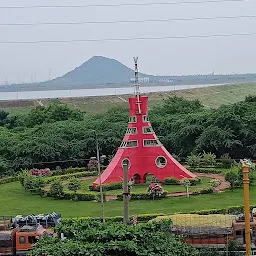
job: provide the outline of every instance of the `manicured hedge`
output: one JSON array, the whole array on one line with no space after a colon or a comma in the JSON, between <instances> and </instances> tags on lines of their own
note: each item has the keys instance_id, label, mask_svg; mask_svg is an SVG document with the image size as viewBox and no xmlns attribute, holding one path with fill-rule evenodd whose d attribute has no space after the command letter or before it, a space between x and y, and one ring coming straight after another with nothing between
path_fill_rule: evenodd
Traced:
<instances>
[{"instance_id":1,"label":"manicured hedge","mask_svg":"<svg viewBox=\"0 0 256 256\"><path fill-rule=\"evenodd\" d=\"M164 216L166 214L161 214L161 213L159 214L142 214L138 215L138 221L141 222L147 222L155 218L160 216ZM63 223L70 223L70 221L83 220L100 220L100 218L98 217L82 217L78 218L65 218L60 221ZM105 217L105 221L118 222L122 222L123 220L123 216L116 216L114 217ZM131 216L130 219L131 221Z\"/></svg>"},{"instance_id":2,"label":"manicured hedge","mask_svg":"<svg viewBox=\"0 0 256 256\"><path fill-rule=\"evenodd\" d=\"M137 194L131 193L130 198L130 200L151 200L154 198L146 193ZM155 200L159 199L164 198L167 196L167 192L163 192L163 194L161 196L157 197L155 197ZM122 201L123 199L123 194L119 194L118 196L117 194L117 200L118 200Z\"/></svg>"},{"instance_id":3,"label":"manicured hedge","mask_svg":"<svg viewBox=\"0 0 256 256\"><path fill-rule=\"evenodd\" d=\"M210 188L205 188L199 189L196 191L192 192L192 195L209 194L213 193L213 188L209 187Z\"/></svg>"},{"instance_id":4,"label":"manicured hedge","mask_svg":"<svg viewBox=\"0 0 256 256\"><path fill-rule=\"evenodd\" d=\"M236 215L244 212L244 207L242 206L231 206L227 208L213 209L197 211L192 211L188 213L197 214L203 215L218 214L223 214ZM250 211L254 208L256 208L256 206L250 206Z\"/></svg>"},{"instance_id":5,"label":"manicured hedge","mask_svg":"<svg viewBox=\"0 0 256 256\"><path fill-rule=\"evenodd\" d=\"M78 192L76 193L77 201L92 201L96 200L96 195L91 193L86 193ZM75 196L73 192L64 192L63 197L64 195L64 199L69 200L74 200L75 198Z\"/></svg>"},{"instance_id":6,"label":"manicured hedge","mask_svg":"<svg viewBox=\"0 0 256 256\"><path fill-rule=\"evenodd\" d=\"M188 180L190 181L190 185L193 186L195 186L201 183L201 179L198 177L196 178L189 178Z\"/></svg>"},{"instance_id":7,"label":"manicured hedge","mask_svg":"<svg viewBox=\"0 0 256 256\"><path fill-rule=\"evenodd\" d=\"M121 182L112 182L114 183L102 184L102 187L103 191L108 191L113 190L122 189L123 185L123 183ZM93 186L89 186L89 189L92 191L97 191L99 192L100 190L100 186L98 185L94 188Z\"/></svg>"},{"instance_id":8,"label":"manicured hedge","mask_svg":"<svg viewBox=\"0 0 256 256\"><path fill-rule=\"evenodd\" d=\"M64 193L63 191L62 198L60 199L69 200L86 201L100 201L100 195L93 193L87 192L89 193L78 192L76 193L76 197L73 192L65 191ZM50 192L45 190L45 196L49 197L53 197L52 196ZM103 194L104 202L105 200L105 194Z\"/></svg>"},{"instance_id":9,"label":"manicured hedge","mask_svg":"<svg viewBox=\"0 0 256 256\"><path fill-rule=\"evenodd\" d=\"M53 170L50 174L50 176L56 176L68 174L75 173L83 172L87 172L89 171L88 168L84 167L78 168L80 167L71 168L73 167L65 169L61 169Z\"/></svg>"},{"instance_id":10,"label":"manicured hedge","mask_svg":"<svg viewBox=\"0 0 256 256\"><path fill-rule=\"evenodd\" d=\"M243 213L243 206L232 206L227 208L213 209L197 211L183 212L182 213L205 215L218 214L226 214L235 215L241 213ZM162 216L170 215L171 214L166 214L158 213L160 214L155 214L151 213L153 214L144 214L138 215L138 221L141 222L147 222L157 217ZM87 219L96 220L100 220L100 218L85 217L82 217L78 218L65 218L60 221L64 223L66 222L70 223L70 221L83 220L89 220ZM118 222L122 222L124 217L120 216L116 216L114 217L105 217L106 222L107 221ZM252 208L256 208L256 206L252 206L250 207L252 211ZM178 213L173 213L176 214L180 214Z\"/></svg>"},{"instance_id":11,"label":"manicured hedge","mask_svg":"<svg viewBox=\"0 0 256 256\"><path fill-rule=\"evenodd\" d=\"M180 182L177 178L171 177L169 178L165 178L164 180L164 184L169 185L179 185L180 183Z\"/></svg>"},{"instance_id":12,"label":"manicured hedge","mask_svg":"<svg viewBox=\"0 0 256 256\"><path fill-rule=\"evenodd\" d=\"M222 174L223 172L223 171L218 169L212 168L190 168L192 167L188 168L191 172L203 173L210 174Z\"/></svg>"},{"instance_id":13,"label":"manicured hedge","mask_svg":"<svg viewBox=\"0 0 256 256\"><path fill-rule=\"evenodd\" d=\"M84 172L81 172L73 173L62 175L55 176L46 178L44 179L45 183L49 183L55 179L66 180L72 177L80 178L81 177L86 177L95 176L97 175L97 171L88 171Z\"/></svg>"},{"instance_id":14,"label":"manicured hedge","mask_svg":"<svg viewBox=\"0 0 256 256\"><path fill-rule=\"evenodd\" d=\"M9 177L0 179L0 185L3 184L9 183L13 182L18 181L18 177L16 176L13 176Z\"/></svg>"},{"instance_id":15,"label":"manicured hedge","mask_svg":"<svg viewBox=\"0 0 256 256\"><path fill-rule=\"evenodd\" d=\"M167 185L180 185L180 181L176 178L175 177L171 177L169 178L165 178L164 180L164 184ZM190 185L193 186L194 186L200 183L201 181L201 179L199 178L189 178L188 180L190 181Z\"/></svg>"}]
</instances>

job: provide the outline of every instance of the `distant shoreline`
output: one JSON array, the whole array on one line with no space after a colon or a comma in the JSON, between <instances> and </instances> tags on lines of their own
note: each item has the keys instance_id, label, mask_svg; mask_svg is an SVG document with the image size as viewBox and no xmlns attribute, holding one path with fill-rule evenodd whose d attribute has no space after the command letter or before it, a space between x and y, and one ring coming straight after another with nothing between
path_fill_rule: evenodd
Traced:
<instances>
[{"instance_id":1,"label":"distant shoreline","mask_svg":"<svg viewBox=\"0 0 256 256\"><path fill-rule=\"evenodd\" d=\"M203 85L222 84L226 84L247 83L256 82L256 74L239 74L235 75L213 75L191 76L169 77L160 77L140 82L141 87L151 87L174 86L185 86ZM51 80L53 81L48 81L36 83L14 84L6 85L0 85L0 92L9 92L46 91L54 91L71 90L101 89L117 88L115 89L124 88L128 88L133 87L134 83L130 82L120 82L98 83L77 83L73 82L69 83L66 80L62 83Z\"/></svg>"},{"instance_id":2,"label":"distant shoreline","mask_svg":"<svg viewBox=\"0 0 256 256\"><path fill-rule=\"evenodd\" d=\"M114 88L116 87L111 88L83 89L58 90L34 91L9 92L0 92L0 101L31 100L49 99L68 98L91 97L103 96L126 95L133 94L133 88L131 85L130 87ZM209 87L213 86L228 85L236 83L222 83L220 84L208 84L186 85L182 85L160 86L141 86L141 92L142 94L146 93L161 92L175 91L192 89Z\"/></svg>"}]
</instances>

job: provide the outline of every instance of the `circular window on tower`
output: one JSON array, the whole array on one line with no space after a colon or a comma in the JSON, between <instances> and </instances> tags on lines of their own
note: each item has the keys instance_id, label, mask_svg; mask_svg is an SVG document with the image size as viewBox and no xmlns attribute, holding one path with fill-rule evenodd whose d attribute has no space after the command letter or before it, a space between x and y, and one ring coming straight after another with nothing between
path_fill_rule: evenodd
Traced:
<instances>
[{"instance_id":1,"label":"circular window on tower","mask_svg":"<svg viewBox=\"0 0 256 256\"><path fill-rule=\"evenodd\" d=\"M131 164L130 160L127 158L125 158L122 162L121 164L123 168L124 164L127 164L128 166L128 170L130 168Z\"/></svg>"},{"instance_id":2,"label":"circular window on tower","mask_svg":"<svg viewBox=\"0 0 256 256\"><path fill-rule=\"evenodd\" d=\"M167 162L166 158L162 156L159 156L157 157L155 163L156 161L156 166L160 168L164 168L167 164Z\"/></svg>"}]
</instances>

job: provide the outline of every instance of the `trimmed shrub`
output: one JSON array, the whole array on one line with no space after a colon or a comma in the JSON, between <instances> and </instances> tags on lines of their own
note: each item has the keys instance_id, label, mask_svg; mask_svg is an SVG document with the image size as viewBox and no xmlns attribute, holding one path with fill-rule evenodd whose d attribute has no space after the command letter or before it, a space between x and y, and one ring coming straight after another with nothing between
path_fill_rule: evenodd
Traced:
<instances>
[{"instance_id":1,"label":"trimmed shrub","mask_svg":"<svg viewBox=\"0 0 256 256\"><path fill-rule=\"evenodd\" d=\"M169 185L180 185L180 181L176 178L173 177L169 178L165 178L164 180L164 184ZM199 178L188 178L189 182L190 182L190 186L194 186L199 184L201 183L201 179Z\"/></svg>"},{"instance_id":2,"label":"trimmed shrub","mask_svg":"<svg viewBox=\"0 0 256 256\"><path fill-rule=\"evenodd\" d=\"M212 188L218 187L221 183L222 182L218 179L211 179L210 182L209 182Z\"/></svg>"},{"instance_id":3,"label":"trimmed shrub","mask_svg":"<svg viewBox=\"0 0 256 256\"><path fill-rule=\"evenodd\" d=\"M204 173L209 174L222 174L223 172L224 171L213 168L187 168L192 172Z\"/></svg>"},{"instance_id":4,"label":"trimmed shrub","mask_svg":"<svg viewBox=\"0 0 256 256\"><path fill-rule=\"evenodd\" d=\"M86 193L78 192L75 194L71 192L66 192L66 190L63 194L63 199L69 200L84 201L91 201L96 200L96 196L94 194L90 193Z\"/></svg>"},{"instance_id":5,"label":"trimmed shrub","mask_svg":"<svg viewBox=\"0 0 256 256\"><path fill-rule=\"evenodd\" d=\"M28 173L29 172L25 170L23 171L20 173L19 172L18 179L19 181L22 186L24 187L24 184L25 180L29 177L27 176L32 176Z\"/></svg>"},{"instance_id":6,"label":"trimmed shrub","mask_svg":"<svg viewBox=\"0 0 256 256\"><path fill-rule=\"evenodd\" d=\"M201 183L201 179L199 177L197 178L190 178L188 179L190 183L190 186L195 186Z\"/></svg>"},{"instance_id":7,"label":"trimmed shrub","mask_svg":"<svg viewBox=\"0 0 256 256\"><path fill-rule=\"evenodd\" d=\"M73 177L69 179L68 185L68 189L76 194L79 189L81 189L81 181L77 178Z\"/></svg>"},{"instance_id":8,"label":"trimmed shrub","mask_svg":"<svg viewBox=\"0 0 256 256\"><path fill-rule=\"evenodd\" d=\"M44 189L45 183L42 177L38 176L34 176L25 171L26 172L22 172L18 177L19 180L21 185L24 187L25 191L29 191L32 193L38 194L42 197L44 193Z\"/></svg>"},{"instance_id":9,"label":"trimmed shrub","mask_svg":"<svg viewBox=\"0 0 256 256\"><path fill-rule=\"evenodd\" d=\"M164 180L164 184L169 185L180 185L180 181L176 178L172 177L168 178L165 178Z\"/></svg>"},{"instance_id":10,"label":"trimmed shrub","mask_svg":"<svg viewBox=\"0 0 256 256\"><path fill-rule=\"evenodd\" d=\"M113 190L122 189L123 185L123 183L121 182L112 182L114 183L102 184L102 190L104 191L108 191ZM94 188L93 186L89 186L89 189L92 191L98 191L99 193L100 189L100 186L98 185Z\"/></svg>"},{"instance_id":11,"label":"trimmed shrub","mask_svg":"<svg viewBox=\"0 0 256 256\"><path fill-rule=\"evenodd\" d=\"M226 214L235 215L241 213L243 213L243 206L232 206L227 208L211 209L198 211L194 211L184 212L182 213L197 214L202 215L221 214ZM155 214L151 213L153 214L144 214L138 215L138 221L141 222L147 222L160 216L166 216L170 214L162 214L164 213ZM64 218L60 221L64 223L64 224L76 220L100 220L100 218L98 217L81 217L79 218ZM111 222L122 222L123 220L123 216L116 216L114 217L106 217L105 220ZM250 206L250 209L256 208L256 206ZM175 213L173 214L177 214L179 213Z\"/></svg>"},{"instance_id":12,"label":"trimmed shrub","mask_svg":"<svg viewBox=\"0 0 256 256\"><path fill-rule=\"evenodd\" d=\"M84 167L78 168L79 167L74 168L70 167L72 168L62 169L53 170L50 175L51 176L56 176L68 174L75 173L84 172L88 172L88 168Z\"/></svg>"},{"instance_id":13,"label":"trimmed shrub","mask_svg":"<svg viewBox=\"0 0 256 256\"><path fill-rule=\"evenodd\" d=\"M166 214L161 214L161 213L159 214L144 214L138 215L138 221L141 222L147 222L155 218L160 216L164 216ZM65 223L69 223L75 220L101 220L101 218L97 217L82 217L78 218L64 218L60 221L65 224ZM123 216L117 216L113 217L105 217L105 221L108 222L123 222Z\"/></svg>"},{"instance_id":14,"label":"trimmed shrub","mask_svg":"<svg viewBox=\"0 0 256 256\"><path fill-rule=\"evenodd\" d=\"M100 195L95 194L88 192L89 193L78 192L75 194L71 192L67 191L64 191L56 197L53 196L50 191L46 191L46 189L44 192L45 196L50 197L54 197L56 199L72 200L79 201L92 201L97 200L95 201L100 201ZM105 194L103 194L103 198L105 202Z\"/></svg>"},{"instance_id":15,"label":"trimmed shrub","mask_svg":"<svg viewBox=\"0 0 256 256\"><path fill-rule=\"evenodd\" d=\"M18 177L16 176L13 176L9 177L0 179L0 185L9 183L13 182L18 181Z\"/></svg>"},{"instance_id":16,"label":"trimmed shrub","mask_svg":"<svg viewBox=\"0 0 256 256\"><path fill-rule=\"evenodd\" d=\"M63 184L62 184L60 179L56 179L51 183L50 190L50 194L53 198L58 199L60 199L64 197L64 193L63 191L64 189Z\"/></svg>"},{"instance_id":17,"label":"trimmed shrub","mask_svg":"<svg viewBox=\"0 0 256 256\"><path fill-rule=\"evenodd\" d=\"M242 206L231 206L227 208L213 209L197 211L193 211L189 213L196 214L204 215L215 214L223 214L236 215L244 212L244 207ZM256 206L250 206L250 211L252 211L252 209L256 207Z\"/></svg>"},{"instance_id":18,"label":"trimmed shrub","mask_svg":"<svg viewBox=\"0 0 256 256\"><path fill-rule=\"evenodd\" d=\"M232 191L235 186L240 186L238 179L237 171L233 170L228 171L225 175L225 180L229 182L231 186Z\"/></svg>"},{"instance_id":19,"label":"trimmed shrub","mask_svg":"<svg viewBox=\"0 0 256 256\"><path fill-rule=\"evenodd\" d=\"M148 194L145 193L137 194L132 193L130 196L130 200L151 200L154 198ZM164 198L167 196L167 192L163 192L163 194L155 198L155 199L159 199ZM123 196L124 195L121 194L117 195L117 200L123 201L121 200L123 200Z\"/></svg>"},{"instance_id":20,"label":"trimmed shrub","mask_svg":"<svg viewBox=\"0 0 256 256\"><path fill-rule=\"evenodd\" d=\"M206 210L196 211L192 211L188 213L192 214L206 215L217 214L227 214L227 210L226 208L223 208L219 209L212 209Z\"/></svg>"},{"instance_id":21,"label":"trimmed shrub","mask_svg":"<svg viewBox=\"0 0 256 256\"><path fill-rule=\"evenodd\" d=\"M209 194L213 193L213 188L209 187L210 188L205 188L199 189L196 191L192 192L192 195Z\"/></svg>"}]
</instances>

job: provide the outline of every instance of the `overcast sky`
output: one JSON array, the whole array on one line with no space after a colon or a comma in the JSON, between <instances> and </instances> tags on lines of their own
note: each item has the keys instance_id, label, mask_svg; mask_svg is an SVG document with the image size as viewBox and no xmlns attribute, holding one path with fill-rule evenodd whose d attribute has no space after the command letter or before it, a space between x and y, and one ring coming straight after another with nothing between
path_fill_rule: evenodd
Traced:
<instances>
[{"instance_id":1,"label":"overcast sky","mask_svg":"<svg viewBox=\"0 0 256 256\"><path fill-rule=\"evenodd\" d=\"M6 79L10 82L17 82L40 81L59 76L73 69L95 55L114 58L130 67L134 66L132 56L139 56L139 67L141 72L158 75L197 74L220 73L243 73L256 72L256 35L245 37L199 38L141 41L67 43L61 44L0 44L0 83L5 83ZM207 20L183 21L118 24L88 24L68 26L0 26L0 41L25 41L48 40L94 39L135 37L154 37L200 35L240 33L247 33L256 32L256 18L244 19L225 19ZM15 9L0 9L0 23L71 22L129 20L184 18L252 15L256 15L256 0L249 0L242 2L227 2L217 3L141 6L110 7L98 8L93 7L87 8ZM101 0L0 0L0 6L52 5L99 4L135 3L139 0L115 0L109 1ZM185 0L163 0L160 2L181 2ZM157 2L161 0L142 0L138 2Z\"/></svg>"}]
</instances>

